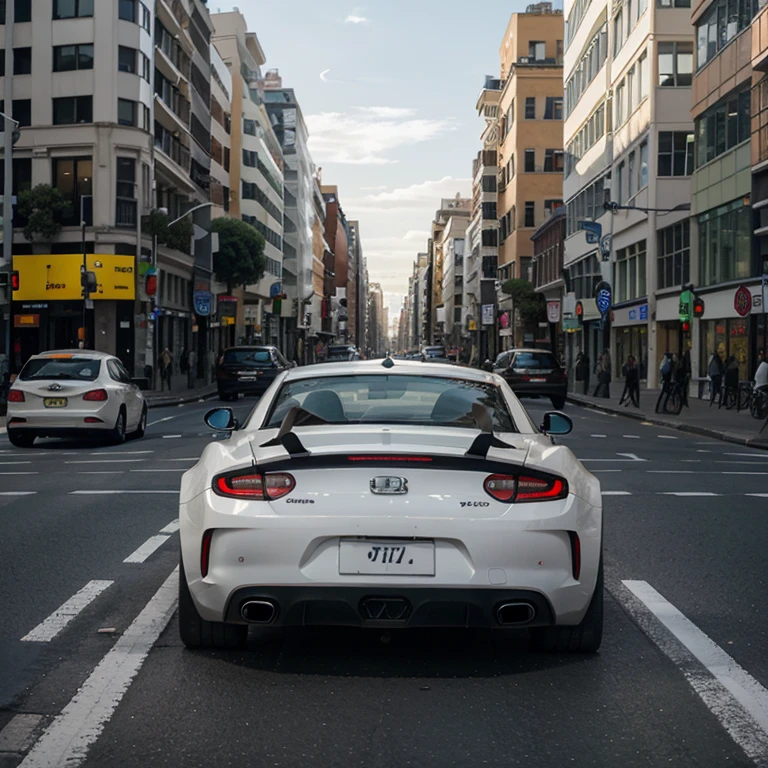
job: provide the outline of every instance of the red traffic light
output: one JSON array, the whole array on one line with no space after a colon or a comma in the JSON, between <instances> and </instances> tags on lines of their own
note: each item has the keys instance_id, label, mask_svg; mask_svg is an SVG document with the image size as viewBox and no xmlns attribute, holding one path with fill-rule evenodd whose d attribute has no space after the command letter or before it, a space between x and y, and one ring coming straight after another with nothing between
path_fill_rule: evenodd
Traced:
<instances>
[{"instance_id":1,"label":"red traffic light","mask_svg":"<svg viewBox=\"0 0 768 768\"><path fill-rule=\"evenodd\" d=\"M703 299L698 298L694 301L693 310L694 317L700 318L704 316L705 305Z\"/></svg>"},{"instance_id":2,"label":"red traffic light","mask_svg":"<svg viewBox=\"0 0 768 768\"><path fill-rule=\"evenodd\" d=\"M688 322L683 322L682 325L682 330L685 332L689 332L690 330L690 323Z\"/></svg>"},{"instance_id":3,"label":"red traffic light","mask_svg":"<svg viewBox=\"0 0 768 768\"><path fill-rule=\"evenodd\" d=\"M18 291L20 288L20 277L18 271L12 271L10 275L10 281L11 287L13 291Z\"/></svg>"}]
</instances>

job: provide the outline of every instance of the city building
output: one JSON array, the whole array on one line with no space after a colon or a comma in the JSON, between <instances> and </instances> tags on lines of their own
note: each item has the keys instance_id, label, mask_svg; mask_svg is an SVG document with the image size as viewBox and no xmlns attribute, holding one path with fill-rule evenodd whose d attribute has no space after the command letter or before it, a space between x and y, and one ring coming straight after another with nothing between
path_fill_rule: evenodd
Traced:
<instances>
[{"instance_id":1,"label":"city building","mask_svg":"<svg viewBox=\"0 0 768 768\"><path fill-rule=\"evenodd\" d=\"M228 315L236 317L236 335L238 340L275 344L285 350L287 345L286 323L280 321L283 315L283 262L284 164L283 152L267 110L262 72L266 57L255 32L248 31L245 19L239 11L214 14L211 18L215 29L213 41L232 76L232 114L231 153L235 160L230 167L231 191L230 213L256 228L265 239L265 273L259 282L234 291L232 296L218 297L219 306L229 306Z\"/></svg>"},{"instance_id":2,"label":"city building","mask_svg":"<svg viewBox=\"0 0 768 768\"><path fill-rule=\"evenodd\" d=\"M340 344L349 342L347 295L347 288L349 269L349 227L339 199L337 186L326 185L320 187L326 207L325 238L330 250L326 252L325 265L324 305L323 318L323 332Z\"/></svg>"},{"instance_id":3,"label":"city building","mask_svg":"<svg viewBox=\"0 0 768 768\"><path fill-rule=\"evenodd\" d=\"M349 221L350 237L350 294L348 305L352 338L352 342L362 349L366 348L367 269L361 241L360 226L358 221Z\"/></svg>"},{"instance_id":4,"label":"city building","mask_svg":"<svg viewBox=\"0 0 768 768\"><path fill-rule=\"evenodd\" d=\"M444 343L451 348L457 348L462 342L462 311L464 282L465 233L470 220L468 215L450 215L440 234L440 243L439 250L442 255L442 288L441 307L438 311L438 328Z\"/></svg>"},{"instance_id":5,"label":"city building","mask_svg":"<svg viewBox=\"0 0 768 768\"><path fill-rule=\"evenodd\" d=\"M551 215L536 231L532 236L533 248L533 289L545 297L547 310L547 320L549 327L549 340L551 349L557 352L559 359L564 359L565 347L561 324L563 291L564 285L563 275L566 210L564 206L560 206Z\"/></svg>"},{"instance_id":6,"label":"city building","mask_svg":"<svg viewBox=\"0 0 768 768\"><path fill-rule=\"evenodd\" d=\"M502 88L499 103L498 160L499 173L497 212L499 223L498 246L498 277L500 282L513 278L529 279L529 269L533 255L531 237L537 228L562 201L563 167L563 15L547 1L526 7L526 13L512 13L500 49ZM514 317L511 299L499 293L500 319L508 318L499 331L501 348L506 349L516 342L522 344L522 328L508 319Z\"/></svg>"},{"instance_id":7,"label":"city building","mask_svg":"<svg viewBox=\"0 0 768 768\"><path fill-rule=\"evenodd\" d=\"M389 330L388 325L388 313L384 306L384 299L381 285L372 281L369 285L368 297L369 305L369 347L367 353L370 358L381 357L386 354L388 343Z\"/></svg>"}]
</instances>

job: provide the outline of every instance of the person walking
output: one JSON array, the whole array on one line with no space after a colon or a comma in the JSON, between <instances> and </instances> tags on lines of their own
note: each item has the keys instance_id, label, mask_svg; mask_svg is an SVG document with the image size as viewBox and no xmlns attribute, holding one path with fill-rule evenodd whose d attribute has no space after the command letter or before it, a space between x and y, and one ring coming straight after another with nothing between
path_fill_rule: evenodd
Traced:
<instances>
[{"instance_id":1,"label":"person walking","mask_svg":"<svg viewBox=\"0 0 768 768\"><path fill-rule=\"evenodd\" d=\"M592 397L610 398L611 362L609 350L606 348L597 363L596 370L598 378L598 382Z\"/></svg>"},{"instance_id":2,"label":"person walking","mask_svg":"<svg viewBox=\"0 0 768 768\"><path fill-rule=\"evenodd\" d=\"M618 405L624 404L627 408L631 402L635 407L639 407L639 371L636 360L633 355L629 355L623 369L623 373L625 377L625 387Z\"/></svg>"},{"instance_id":3,"label":"person walking","mask_svg":"<svg viewBox=\"0 0 768 768\"><path fill-rule=\"evenodd\" d=\"M173 366L173 360L170 348L166 345L161 354L161 363L162 367L161 372L161 390L165 388L164 386L167 382L169 392L171 389Z\"/></svg>"},{"instance_id":4,"label":"person walking","mask_svg":"<svg viewBox=\"0 0 768 768\"><path fill-rule=\"evenodd\" d=\"M708 375L710 379L710 405L717 400L720 395L722 386L722 381L724 370L724 365L722 359L716 349L713 353L708 366Z\"/></svg>"},{"instance_id":5,"label":"person walking","mask_svg":"<svg viewBox=\"0 0 768 768\"><path fill-rule=\"evenodd\" d=\"M187 370L188 388L192 389L195 387L197 376L197 353L192 346L187 356Z\"/></svg>"}]
</instances>

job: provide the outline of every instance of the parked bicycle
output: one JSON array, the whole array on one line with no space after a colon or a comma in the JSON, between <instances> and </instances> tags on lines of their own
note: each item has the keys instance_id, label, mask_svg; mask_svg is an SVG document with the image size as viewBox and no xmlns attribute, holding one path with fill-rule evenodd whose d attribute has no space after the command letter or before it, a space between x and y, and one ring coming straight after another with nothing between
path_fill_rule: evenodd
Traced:
<instances>
[{"instance_id":1,"label":"parked bicycle","mask_svg":"<svg viewBox=\"0 0 768 768\"><path fill-rule=\"evenodd\" d=\"M758 387L752 389L749 405L750 415L757 420L768 419L768 389L762 387Z\"/></svg>"},{"instance_id":2,"label":"parked bicycle","mask_svg":"<svg viewBox=\"0 0 768 768\"><path fill-rule=\"evenodd\" d=\"M665 381L656 403L655 412L675 415L679 415L682 410L684 404L687 405L686 391L690 377L686 377L685 384L680 384L677 380Z\"/></svg>"}]
</instances>

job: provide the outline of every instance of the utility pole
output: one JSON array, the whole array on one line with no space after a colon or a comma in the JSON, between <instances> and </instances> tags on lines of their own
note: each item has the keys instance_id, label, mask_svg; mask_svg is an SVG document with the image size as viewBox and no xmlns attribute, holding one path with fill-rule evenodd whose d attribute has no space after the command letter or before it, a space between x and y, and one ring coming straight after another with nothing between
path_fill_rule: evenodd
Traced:
<instances>
[{"instance_id":1,"label":"utility pole","mask_svg":"<svg viewBox=\"0 0 768 768\"><path fill-rule=\"evenodd\" d=\"M3 114L4 126L3 134L4 140L3 218L3 263L8 273L7 319L5 319L5 351L9 378L11 369L11 328L13 321L12 308L13 292L10 282L10 271L12 267L13 235L12 219L13 215L12 203L13 173L12 162L14 138L18 123ZM13 2L5 2L5 44L4 59L5 63L4 94L4 103L10 111L13 101L13 37L15 8ZM15 123L13 131L9 123Z\"/></svg>"}]
</instances>

